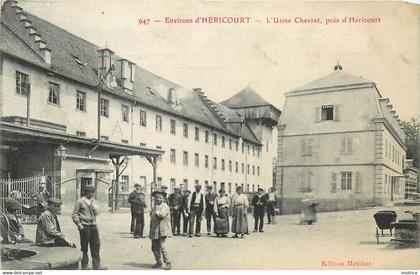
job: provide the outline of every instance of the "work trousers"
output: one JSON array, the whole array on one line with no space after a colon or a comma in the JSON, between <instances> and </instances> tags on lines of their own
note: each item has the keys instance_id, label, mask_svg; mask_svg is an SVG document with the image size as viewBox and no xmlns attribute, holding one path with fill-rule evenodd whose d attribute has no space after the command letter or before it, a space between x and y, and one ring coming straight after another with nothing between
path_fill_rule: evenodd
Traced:
<instances>
[{"instance_id":1,"label":"work trousers","mask_svg":"<svg viewBox=\"0 0 420 275\"><path fill-rule=\"evenodd\" d=\"M274 223L272 224L276 223L275 218L275 206L276 202L274 201L269 201L267 205L267 209L268 223Z\"/></svg>"},{"instance_id":2,"label":"work trousers","mask_svg":"<svg viewBox=\"0 0 420 275\"><path fill-rule=\"evenodd\" d=\"M200 211L200 208L196 207L192 207L190 211L189 224L189 234L191 235L193 234L194 226L194 222L196 218L196 221L195 234L200 234L201 230L201 223L202 215L202 211Z\"/></svg>"},{"instance_id":3,"label":"work trousers","mask_svg":"<svg viewBox=\"0 0 420 275\"><path fill-rule=\"evenodd\" d=\"M144 225L144 213L133 213L132 211L131 215L132 219L131 220L131 232L134 232L134 236L136 236L143 237Z\"/></svg>"},{"instance_id":4,"label":"work trousers","mask_svg":"<svg viewBox=\"0 0 420 275\"><path fill-rule=\"evenodd\" d=\"M183 226L183 232L184 234L188 233L189 217L186 213L185 209L183 212L182 210Z\"/></svg>"},{"instance_id":5,"label":"work trousers","mask_svg":"<svg viewBox=\"0 0 420 275\"><path fill-rule=\"evenodd\" d=\"M182 212L180 208L178 209L172 209L171 212L171 222L172 232L174 235L176 231L177 234L180 234L180 226L181 212Z\"/></svg>"},{"instance_id":6,"label":"work trousers","mask_svg":"<svg viewBox=\"0 0 420 275\"><path fill-rule=\"evenodd\" d=\"M163 256L163 259L164 263L170 263L165 243L167 237L160 237L162 238L152 240L152 251L154 255L155 259L157 263L161 263L163 261L161 260Z\"/></svg>"},{"instance_id":7,"label":"work trousers","mask_svg":"<svg viewBox=\"0 0 420 275\"><path fill-rule=\"evenodd\" d=\"M100 266L100 242L98 230L96 225L84 225L84 229L79 230L80 236L82 256L81 265L82 263L82 268L87 268L89 260L88 253L88 248L90 245L90 249L92 258L92 268L97 270Z\"/></svg>"},{"instance_id":8,"label":"work trousers","mask_svg":"<svg viewBox=\"0 0 420 275\"><path fill-rule=\"evenodd\" d=\"M260 208L256 207L254 209L254 214L255 222L254 229L255 231L259 230L259 231L263 230L264 220L264 208Z\"/></svg>"},{"instance_id":9,"label":"work trousers","mask_svg":"<svg viewBox=\"0 0 420 275\"><path fill-rule=\"evenodd\" d=\"M213 228L215 224L215 216L214 209L212 208L206 208L205 213L206 222L207 228L207 232L210 233L211 231L211 222L213 219Z\"/></svg>"}]
</instances>

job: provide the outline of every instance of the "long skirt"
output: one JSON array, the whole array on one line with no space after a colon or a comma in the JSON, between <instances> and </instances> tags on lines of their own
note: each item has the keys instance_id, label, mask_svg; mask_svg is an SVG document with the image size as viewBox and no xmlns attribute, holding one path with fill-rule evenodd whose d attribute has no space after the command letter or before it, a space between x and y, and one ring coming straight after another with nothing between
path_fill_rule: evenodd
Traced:
<instances>
[{"instance_id":1,"label":"long skirt","mask_svg":"<svg viewBox=\"0 0 420 275\"><path fill-rule=\"evenodd\" d=\"M215 227L214 227L216 235L217 234L227 234L229 231L229 222L228 209L226 208L218 208L218 215L215 220Z\"/></svg>"},{"instance_id":2,"label":"long skirt","mask_svg":"<svg viewBox=\"0 0 420 275\"><path fill-rule=\"evenodd\" d=\"M248 229L248 224L246 215L245 208L244 206L235 206L234 210L233 211L232 232L238 234L243 234L247 233Z\"/></svg>"}]
</instances>

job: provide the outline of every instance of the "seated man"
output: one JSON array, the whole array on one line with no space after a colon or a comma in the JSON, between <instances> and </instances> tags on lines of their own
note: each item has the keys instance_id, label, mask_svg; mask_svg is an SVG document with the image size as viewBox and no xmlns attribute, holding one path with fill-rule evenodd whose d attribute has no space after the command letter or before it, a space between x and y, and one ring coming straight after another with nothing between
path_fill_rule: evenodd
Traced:
<instances>
[{"instance_id":1,"label":"seated man","mask_svg":"<svg viewBox=\"0 0 420 275\"><path fill-rule=\"evenodd\" d=\"M44 212L41 213L38 219L37 229L36 234L36 244L43 246L63 246L76 247L74 243L68 241L62 233L60 227L56 214L58 213L59 208L62 203L60 199L56 198L49 198L47 207Z\"/></svg>"},{"instance_id":2,"label":"seated man","mask_svg":"<svg viewBox=\"0 0 420 275\"><path fill-rule=\"evenodd\" d=\"M24 237L23 227L22 226L20 220L16 214L16 210L20 210L21 206L19 202L16 200L10 198L5 201L6 212L2 213L0 217L1 223L1 234L3 239L3 243L29 242Z\"/></svg>"}]
</instances>

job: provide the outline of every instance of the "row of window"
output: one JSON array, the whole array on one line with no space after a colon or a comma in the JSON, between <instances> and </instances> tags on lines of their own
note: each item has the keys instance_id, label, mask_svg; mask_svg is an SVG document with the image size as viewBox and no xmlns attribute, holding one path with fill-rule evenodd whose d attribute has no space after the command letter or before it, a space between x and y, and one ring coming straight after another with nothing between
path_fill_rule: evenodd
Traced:
<instances>
[{"instance_id":1,"label":"row of window","mask_svg":"<svg viewBox=\"0 0 420 275\"><path fill-rule=\"evenodd\" d=\"M338 191L353 191L357 193L361 193L362 183L362 176L360 172L347 171L343 171L338 173L332 173L331 178L331 187L330 192L335 193ZM300 191L305 192L313 192L313 179L314 175L313 172L308 171L304 172L298 174L298 179L300 188Z\"/></svg>"},{"instance_id":2,"label":"row of window","mask_svg":"<svg viewBox=\"0 0 420 275\"><path fill-rule=\"evenodd\" d=\"M27 95L29 92L30 83L29 82L29 76L16 70L16 93L23 95ZM49 91L48 102L53 104L60 105L60 85L49 81ZM86 97L87 99L86 92L76 90L76 108L77 110L86 112L87 108ZM100 103L100 115L108 118L110 114L110 104L109 99L101 98ZM239 140L233 140L230 138L226 140L225 136L221 136L221 147L225 148L227 143L231 151L234 146L236 151L239 151ZM122 121L129 122L130 118L129 113L130 109L128 105L122 104L121 107ZM247 151L249 156L252 149L252 155L260 157L260 148L247 144ZM147 127L147 112L144 110L140 110L140 126ZM156 115L155 122L155 130L162 133L162 115ZM176 136L176 120L170 118L170 133ZM189 138L189 127L188 123L183 123L183 135L185 138ZM194 127L194 138L196 142L200 140L200 127ZM210 135L209 130L205 130L204 135L205 143L209 143L209 137ZM213 133L213 143L216 147L218 144L218 133ZM245 144L242 142L242 153L245 153Z\"/></svg>"},{"instance_id":3,"label":"row of window","mask_svg":"<svg viewBox=\"0 0 420 275\"><path fill-rule=\"evenodd\" d=\"M405 156L390 142L385 138L385 157L386 157L394 163L401 166L403 168L404 168Z\"/></svg>"},{"instance_id":4,"label":"row of window","mask_svg":"<svg viewBox=\"0 0 420 275\"><path fill-rule=\"evenodd\" d=\"M176 164L176 149L170 149L170 163ZM183 165L188 166L189 164L189 152L185 151L183 151ZM195 152L194 157L194 165L197 167L201 166L200 165L200 161L199 154ZM255 165L252 165L252 173L254 176L256 172L259 177L260 173L260 168L259 166L255 167ZM208 155L204 155L204 167L207 168L209 167L209 157ZM220 162L222 172L226 170L226 163L225 159L221 159ZM213 157L213 169L217 170L218 168L218 164L217 157ZM227 163L228 165L228 169L231 173L233 169L233 162L229 159ZM235 166L234 168L236 173L240 172L239 171L239 163L235 161ZM245 173L245 167L243 163L241 163L241 174ZM250 166L248 163L247 168L247 174L250 174Z\"/></svg>"},{"instance_id":5,"label":"row of window","mask_svg":"<svg viewBox=\"0 0 420 275\"><path fill-rule=\"evenodd\" d=\"M312 138L301 138L301 147L300 145L301 151L301 156L312 156L314 153L314 139ZM355 149L353 145L353 138L348 136L342 136L340 140L340 145L341 143L340 149L340 153L343 154L350 154L354 153Z\"/></svg>"}]
</instances>

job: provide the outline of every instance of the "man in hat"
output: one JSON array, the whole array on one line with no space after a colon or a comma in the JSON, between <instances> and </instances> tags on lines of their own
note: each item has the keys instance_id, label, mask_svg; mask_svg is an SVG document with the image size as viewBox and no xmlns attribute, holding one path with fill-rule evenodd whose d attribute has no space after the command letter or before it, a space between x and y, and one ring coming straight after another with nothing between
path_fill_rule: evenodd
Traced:
<instances>
[{"instance_id":1,"label":"man in hat","mask_svg":"<svg viewBox=\"0 0 420 275\"><path fill-rule=\"evenodd\" d=\"M152 251L156 260L156 264L151 267L158 268L162 267L162 257L165 264L166 264L165 269L171 269L171 264L166 247L166 242L167 238L172 236L171 230L170 219L170 210L168 205L164 201L165 194L162 190L158 190L151 193L154 197L155 201L155 205L152 207L150 215L151 216L150 225L149 237L152 242Z\"/></svg>"},{"instance_id":2,"label":"man in hat","mask_svg":"<svg viewBox=\"0 0 420 275\"><path fill-rule=\"evenodd\" d=\"M211 233L211 222L213 219L213 227L215 223L214 200L218 195L214 192L212 190L212 186L210 185L209 184L206 188L205 203L206 206L205 211L205 215L207 227L207 235L210 235Z\"/></svg>"},{"instance_id":3,"label":"man in hat","mask_svg":"<svg viewBox=\"0 0 420 275\"><path fill-rule=\"evenodd\" d=\"M266 198L263 194L263 190L262 188L258 188L258 193L253 197L252 204L254 208L253 212L255 220L254 231L255 232L260 231L258 232L263 232L264 218L265 206L266 208L267 203ZM258 225L259 222L259 227Z\"/></svg>"},{"instance_id":4,"label":"man in hat","mask_svg":"<svg viewBox=\"0 0 420 275\"><path fill-rule=\"evenodd\" d=\"M272 224L271 223L275 224L275 215L276 197L276 190L274 187L270 188L270 192L266 195L267 203L266 209L267 207L268 224Z\"/></svg>"},{"instance_id":5,"label":"man in hat","mask_svg":"<svg viewBox=\"0 0 420 275\"><path fill-rule=\"evenodd\" d=\"M182 196L180 188L176 187L174 189L174 193L170 194L169 199L168 197L171 215L171 219L172 233L178 235L180 235L180 220L183 204L183 196Z\"/></svg>"},{"instance_id":6,"label":"man in hat","mask_svg":"<svg viewBox=\"0 0 420 275\"><path fill-rule=\"evenodd\" d=\"M143 238L144 222L144 208L148 206L146 206L145 198L145 194L141 191L141 186L137 182L134 186L135 190L129 194L129 196L128 200L131 205L131 233L134 233L134 238Z\"/></svg>"},{"instance_id":7,"label":"man in hat","mask_svg":"<svg viewBox=\"0 0 420 275\"><path fill-rule=\"evenodd\" d=\"M204 209L205 209L205 202L204 195L200 192L201 190L201 185L196 185L195 188L195 192L193 192L189 198L188 204L189 222L189 237L193 237L194 223L195 219L196 221L195 234L196 237L200 237L202 235L200 234L201 228L201 221Z\"/></svg>"},{"instance_id":8,"label":"man in hat","mask_svg":"<svg viewBox=\"0 0 420 275\"><path fill-rule=\"evenodd\" d=\"M183 195L183 205L182 209L183 227L183 235L187 235L188 231L189 219L188 204L188 200L191 193L191 191L189 190L184 190Z\"/></svg>"},{"instance_id":9,"label":"man in hat","mask_svg":"<svg viewBox=\"0 0 420 275\"><path fill-rule=\"evenodd\" d=\"M82 269L87 269L89 260L88 255L88 247L90 246L91 253L92 259L92 268L95 270L103 270L107 268L100 266L100 243L99 234L96 221L96 217L98 213L93 198L96 191L96 187L92 185L87 185L85 188L85 195L79 199L76 203L72 216L73 222L77 225L80 235L81 246L81 250L83 253L82 259L81 261Z\"/></svg>"},{"instance_id":10,"label":"man in hat","mask_svg":"<svg viewBox=\"0 0 420 275\"><path fill-rule=\"evenodd\" d=\"M162 185L161 188L161 190L159 191L163 192L164 196L164 202L168 205L169 205L168 194L168 187L166 185Z\"/></svg>"},{"instance_id":11,"label":"man in hat","mask_svg":"<svg viewBox=\"0 0 420 275\"><path fill-rule=\"evenodd\" d=\"M61 230L59 222L57 218L57 214L62 203L61 199L55 198L48 198L48 204L44 212L41 213L38 219L36 234L36 244L43 246L63 246L76 247L76 245L70 241L66 239Z\"/></svg>"},{"instance_id":12,"label":"man in hat","mask_svg":"<svg viewBox=\"0 0 420 275\"><path fill-rule=\"evenodd\" d=\"M21 209L21 205L18 201L14 199L8 198L5 202L5 210L7 211L1 213L1 234L3 239L3 243L10 243L23 242L25 241L23 228L19 218L16 214L16 211Z\"/></svg>"}]
</instances>

